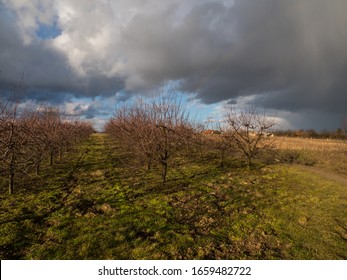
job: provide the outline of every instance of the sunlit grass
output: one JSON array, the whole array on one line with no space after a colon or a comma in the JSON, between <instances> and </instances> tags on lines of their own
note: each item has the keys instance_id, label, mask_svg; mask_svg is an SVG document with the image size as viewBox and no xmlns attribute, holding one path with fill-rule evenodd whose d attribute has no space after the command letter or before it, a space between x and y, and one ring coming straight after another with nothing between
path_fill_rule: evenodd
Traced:
<instances>
[{"instance_id":1,"label":"sunlit grass","mask_svg":"<svg viewBox=\"0 0 347 280\"><path fill-rule=\"evenodd\" d=\"M258 169L248 170L230 158L223 169L218 167L218 160L202 160L198 158L180 159L172 165L165 184L161 183L160 168L155 166L149 171L103 135L96 134L62 162L52 169L46 166L41 177L21 182L23 190L12 196L6 195L6 190L1 194L0 215L0 258L5 259L216 259L347 259L347 187L303 171L294 165L273 165ZM35 190L23 188L35 182Z\"/></svg>"}]
</instances>

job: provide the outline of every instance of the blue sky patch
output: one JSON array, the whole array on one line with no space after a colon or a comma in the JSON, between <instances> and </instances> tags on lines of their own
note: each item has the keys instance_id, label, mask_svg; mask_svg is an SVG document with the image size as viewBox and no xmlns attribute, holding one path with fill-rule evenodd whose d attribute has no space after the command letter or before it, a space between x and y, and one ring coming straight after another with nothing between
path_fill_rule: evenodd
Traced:
<instances>
[{"instance_id":1,"label":"blue sky patch","mask_svg":"<svg viewBox=\"0 0 347 280\"><path fill-rule=\"evenodd\" d=\"M39 28L36 32L37 36L42 39L53 39L57 37L62 34L62 30L58 27L56 22L55 22L51 25L41 24L40 23Z\"/></svg>"}]
</instances>

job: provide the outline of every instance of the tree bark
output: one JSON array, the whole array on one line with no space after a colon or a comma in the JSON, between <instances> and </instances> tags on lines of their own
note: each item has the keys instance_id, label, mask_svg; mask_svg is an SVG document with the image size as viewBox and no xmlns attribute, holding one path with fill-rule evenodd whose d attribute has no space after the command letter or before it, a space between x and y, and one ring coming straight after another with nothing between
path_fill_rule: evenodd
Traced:
<instances>
[{"instance_id":1,"label":"tree bark","mask_svg":"<svg viewBox=\"0 0 347 280\"><path fill-rule=\"evenodd\" d=\"M220 167L223 168L224 166L225 151L223 149L221 152Z\"/></svg>"},{"instance_id":2,"label":"tree bark","mask_svg":"<svg viewBox=\"0 0 347 280\"><path fill-rule=\"evenodd\" d=\"M252 159L251 156L248 155L247 158L247 169L250 170L251 168Z\"/></svg>"},{"instance_id":3,"label":"tree bark","mask_svg":"<svg viewBox=\"0 0 347 280\"><path fill-rule=\"evenodd\" d=\"M152 157L149 157L148 159L147 166L147 170L150 171L151 169L151 167Z\"/></svg>"},{"instance_id":4,"label":"tree bark","mask_svg":"<svg viewBox=\"0 0 347 280\"><path fill-rule=\"evenodd\" d=\"M54 159L54 155L53 151L51 151L50 156L50 165L52 166L54 162L53 157Z\"/></svg>"},{"instance_id":5,"label":"tree bark","mask_svg":"<svg viewBox=\"0 0 347 280\"><path fill-rule=\"evenodd\" d=\"M40 171L40 163L39 161L36 165L36 175L39 175Z\"/></svg>"},{"instance_id":6,"label":"tree bark","mask_svg":"<svg viewBox=\"0 0 347 280\"><path fill-rule=\"evenodd\" d=\"M14 179L15 173L11 171L10 173L9 180L9 193L10 195L13 194L14 190Z\"/></svg>"},{"instance_id":7,"label":"tree bark","mask_svg":"<svg viewBox=\"0 0 347 280\"><path fill-rule=\"evenodd\" d=\"M161 164L163 165L162 176L163 183L167 182L166 181L166 179L167 173L168 165L167 161L165 161Z\"/></svg>"},{"instance_id":8,"label":"tree bark","mask_svg":"<svg viewBox=\"0 0 347 280\"><path fill-rule=\"evenodd\" d=\"M15 156L12 152L11 158L11 162L9 168L9 193L10 195L13 194L14 190L14 185L15 169Z\"/></svg>"}]
</instances>

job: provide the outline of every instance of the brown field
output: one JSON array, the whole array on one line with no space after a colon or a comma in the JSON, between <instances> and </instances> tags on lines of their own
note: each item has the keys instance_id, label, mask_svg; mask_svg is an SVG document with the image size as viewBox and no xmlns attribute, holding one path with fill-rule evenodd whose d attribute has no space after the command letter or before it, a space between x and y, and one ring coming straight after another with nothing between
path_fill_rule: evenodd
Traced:
<instances>
[{"instance_id":1,"label":"brown field","mask_svg":"<svg viewBox=\"0 0 347 280\"><path fill-rule=\"evenodd\" d=\"M305 138L283 137L275 137L274 139L276 147L279 149L300 150L317 151L325 152L326 151L347 151L347 141L330 139L313 139Z\"/></svg>"},{"instance_id":2,"label":"brown field","mask_svg":"<svg viewBox=\"0 0 347 280\"><path fill-rule=\"evenodd\" d=\"M330 172L341 175L347 178L347 141L328 139L313 139L303 138L281 137L274 137L274 143L277 149L291 153L295 153L295 159L294 163L313 167Z\"/></svg>"}]
</instances>

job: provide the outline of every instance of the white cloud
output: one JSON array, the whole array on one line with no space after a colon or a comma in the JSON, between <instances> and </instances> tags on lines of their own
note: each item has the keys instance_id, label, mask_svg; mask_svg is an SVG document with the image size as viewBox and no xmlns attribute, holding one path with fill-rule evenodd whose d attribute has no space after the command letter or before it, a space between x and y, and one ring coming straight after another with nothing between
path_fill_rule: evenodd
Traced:
<instances>
[{"instance_id":1,"label":"white cloud","mask_svg":"<svg viewBox=\"0 0 347 280\"><path fill-rule=\"evenodd\" d=\"M87 0L83 1L77 0L35 0L31 1L21 0L4 0L5 4L16 13L23 40L27 46L35 41L35 33L41 24L51 25L56 21L63 34L53 39L51 45L65 55L71 68L81 77L87 77L96 73L108 76L116 75L128 78L127 85L129 89L145 86L148 81L136 72L141 65L140 58L145 63L144 67L150 67L144 59L143 54L139 48L130 48L124 42L128 26L136 16L155 17L159 20L163 12L173 13L173 20L180 21L193 7L212 1L204 0L195 0L191 1L175 0L162 1L156 0L120 0L116 1L104 0ZM229 2L215 0L214 2Z\"/></svg>"}]
</instances>

